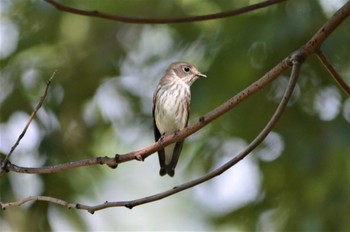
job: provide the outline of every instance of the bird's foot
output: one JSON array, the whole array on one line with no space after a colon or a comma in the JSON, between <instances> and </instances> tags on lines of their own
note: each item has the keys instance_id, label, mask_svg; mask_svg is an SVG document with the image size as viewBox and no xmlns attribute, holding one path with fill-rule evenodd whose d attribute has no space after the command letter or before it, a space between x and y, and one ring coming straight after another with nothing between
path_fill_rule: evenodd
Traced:
<instances>
[{"instance_id":1,"label":"bird's foot","mask_svg":"<svg viewBox=\"0 0 350 232\"><path fill-rule=\"evenodd\" d=\"M144 159L141 155L137 154L136 156L135 154L135 159L139 161L144 161Z\"/></svg>"},{"instance_id":2,"label":"bird's foot","mask_svg":"<svg viewBox=\"0 0 350 232\"><path fill-rule=\"evenodd\" d=\"M160 138L159 138L157 142L160 144L162 144L165 136L165 133L163 133Z\"/></svg>"},{"instance_id":3,"label":"bird's foot","mask_svg":"<svg viewBox=\"0 0 350 232\"><path fill-rule=\"evenodd\" d=\"M178 133L182 130L178 129L174 131L173 136L174 138L177 134L178 136Z\"/></svg>"}]
</instances>

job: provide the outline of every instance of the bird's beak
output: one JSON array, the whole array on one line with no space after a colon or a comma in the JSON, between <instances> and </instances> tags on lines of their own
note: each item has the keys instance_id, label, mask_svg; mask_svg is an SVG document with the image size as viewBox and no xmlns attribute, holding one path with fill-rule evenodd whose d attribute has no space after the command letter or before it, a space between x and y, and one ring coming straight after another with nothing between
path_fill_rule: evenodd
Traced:
<instances>
[{"instance_id":1,"label":"bird's beak","mask_svg":"<svg viewBox=\"0 0 350 232\"><path fill-rule=\"evenodd\" d=\"M206 75L201 73L197 73L196 76L201 77L207 78L207 76Z\"/></svg>"}]
</instances>

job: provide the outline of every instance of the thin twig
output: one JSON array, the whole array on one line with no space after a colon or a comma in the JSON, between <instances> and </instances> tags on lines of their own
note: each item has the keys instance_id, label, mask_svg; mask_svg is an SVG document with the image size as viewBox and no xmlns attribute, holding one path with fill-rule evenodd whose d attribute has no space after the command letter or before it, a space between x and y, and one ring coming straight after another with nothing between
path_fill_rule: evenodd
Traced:
<instances>
[{"instance_id":1,"label":"thin twig","mask_svg":"<svg viewBox=\"0 0 350 232\"><path fill-rule=\"evenodd\" d=\"M112 168L116 168L119 162L114 157L112 158L105 156L107 157L98 157L85 159L83 160L73 161L65 163L49 166L37 168L25 167L18 166L9 162L8 162L6 166L6 170L18 173L29 174L49 174L76 168L81 167L94 165L101 164L107 165Z\"/></svg>"},{"instance_id":2,"label":"thin twig","mask_svg":"<svg viewBox=\"0 0 350 232\"><path fill-rule=\"evenodd\" d=\"M64 206L68 208L76 208L76 204L66 202L66 201L58 199L53 197L43 196L31 196L15 202L4 203L0 201L2 208L3 209L20 206L28 202L33 201L45 201L53 203Z\"/></svg>"},{"instance_id":3,"label":"thin twig","mask_svg":"<svg viewBox=\"0 0 350 232\"><path fill-rule=\"evenodd\" d=\"M329 60L325 55L322 50L319 50L316 54L319 59L337 83L342 90L349 96L350 96L350 88L347 84L341 77L332 65Z\"/></svg>"},{"instance_id":4,"label":"thin twig","mask_svg":"<svg viewBox=\"0 0 350 232\"><path fill-rule=\"evenodd\" d=\"M12 147L10 151L3 161L2 160L1 173L5 171L6 169L6 165L10 158L12 154L19 144L21 140L24 136L31 123L39 109L40 109L47 95L49 87L57 71L54 71L51 76L49 80L47 82L45 90L43 95L41 96L39 101L37 105L31 115L27 123L22 132L19 136L16 142Z\"/></svg>"},{"instance_id":5,"label":"thin twig","mask_svg":"<svg viewBox=\"0 0 350 232\"><path fill-rule=\"evenodd\" d=\"M302 61L299 60L298 57L292 57L293 66L290 80L284 95L282 98L280 103L270 120L264 128L254 140L239 154L223 165L207 174L203 176L173 188L164 192L131 201L105 202L101 204L93 206L90 206L82 204L74 204L55 198L43 196L33 197L29 197L17 202L4 203L0 202L3 209L18 206L30 201L47 201L64 206L68 208L72 208L86 210L91 213L107 208L124 206L130 209L136 206L160 200L164 198L198 185L211 179L221 174L233 166L245 157L261 143L271 131L272 129L280 118L292 94L298 78Z\"/></svg>"},{"instance_id":6,"label":"thin twig","mask_svg":"<svg viewBox=\"0 0 350 232\"><path fill-rule=\"evenodd\" d=\"M237 9L219 13L205 15L193 16L178 18L148 18L130 17L117 15L113 15L96 11L90 11L86 10L78 9L64 5L53 0L44 0L54 6L59 10L75 14L107 19L126 23L137 24L169 24L176 23L195 22L223 18L230 17L270 6L279 3L286 1L287 0L269 0L259 3Z\"/></svg>"}]
</instances>

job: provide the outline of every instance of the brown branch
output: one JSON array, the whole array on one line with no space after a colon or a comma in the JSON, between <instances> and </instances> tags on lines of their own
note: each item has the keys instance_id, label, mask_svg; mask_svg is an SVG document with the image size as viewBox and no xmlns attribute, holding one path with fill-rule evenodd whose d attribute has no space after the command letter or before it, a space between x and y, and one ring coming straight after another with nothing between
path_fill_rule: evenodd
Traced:
<instances>
[{"instance_id":1,"label":"brown branch","mask_svg":"<svg viewBox=\"0 0 350 232\"><path fill-rule=\"evenodd\" d=\"M125 154L121 155L116 155L115 158L103 157L92 158L79 161L74 161L67 163L51 166L38 168L20 167L7 162L6 166L6 170L22 173L34 173L38 174L47 173L52 173L83 166L101 164L105 164L111 167L115 167L120 163L126 162L134 159L143 160L153 153L172 143L176 142L185 138L199 130L209 123L227 112L268 84L276 78L289 67L287 59L284 59L261 78L223 104L199 119L199 120L175 135L169 135L163 138L162 143L155 143L143 149ZM310 55L319 51L322 44L325 40L350 14L350 2L348 2L334 14L332 18L327 21L304 46L298 49L297 53L305 59Z\"/></svg>"},{"instance_id":2,"label":"brown branch","mask_svg":"<svg viewBox=\"0 0 350 232\"><path fill-rule=\"evenodd\" d=\"M318 51L323 43L334 30L350 15L350 1L349 1L343 5L313 36L303 47L299 49L300 53L302 53L304 57L306 57Z\"/></svg>"},{"instance_id":3,"label":"brown branch","mask_svg":"<svg viewBox=\"0 0 350 232\"><path fill-rule=\"evenodd\" d=\"M0 205L1 205L3 210L7 208L15 207L20 206L28 202L33 201L45 201L60 205L67 207L68 209L72 208L76 208L76 204L66 202L66 201L58 199L53 197L43 196L31 196L15 202L3 203L0 199Z\"/></svg>"},{"instance_id":4,"label":"brown branch","mask_svg":"<svg viewBox=\"0 0 350 232\"><path fill-rule=\"evenodd\" d=\"M302 47L291 56L293 67L291 76L288 87L276 111L269 122L262 131L248 146L245 150L224 165L201 177L181 185L175 187L168 191L132 201L110 202L106 202L102 204L94 206L89 206L78 204L73 204L54 198L42 196L27 198L17 202L4 203L0 202L1 206L4 208L17 206L33 200L43 200L64 205L70 208L82 209L87 210L91 213L109 207L124 206L130 208L139 205L154 201L159 200L176 193L192 187L208 180L224 172L242 159L261 143L277 122L286 106L291 95L299 74L301 64L309 55L318 51L325 40L343 21L350 13L350 1L337 11L331 19L327 21L315 35ZM290 59L285 59L277 65L260 79L234 97L203 117L197 122L173 136L169 136L165 137L162 144L156 143L144 149L118 156L116 156L115 163L116 164L133 159L144 159L152 153L160 149L169 144L184 138L197 131L204 126L228 111L248 97L268 84L289 67L290 63Z\"/></svg>"},{"instance_id":5,"label":"brown branch","mask_svg":"<svg viewBox=\"0 0 350 232\"><path fill-rule=\"evenodd\" d=\"M39 101L37 105L31 115L27 123L22 132L19 136L17 140L4 160L2 160L1 170L0 174L1 173L8 171L6 168L10 158L12 154L19 144L21 140L25 134L27 130L35 116L38 111L41 107L47 95L49 87L53 79L56 74L56 71L54 71L51 76L49 80L47 82L45 90L43 95L41 96Z\"/></svg>"},{"instance_id":6,"label":"brown branch","mask_svg":"<svg viewBox=\"0 0 350 232\"><path fill-rule=\"evenodd\" d=\"M290 62L286 59L282 61L268 72L261 78L233 97L226 102L204 116L197 121L175 135L169 135L163 138L161 143L157 142L143 149L131 152L121 155L117 155L113 158L107 157L97 157L78 161L74 161L62 164L51 166L38 168L20 167L9 162L7 163L6 168L7 170L20 173L35 174L53 173L56 172L70 169L83 166L87 166L99 164L105 164L111 167L115 167L120 163L126 162L132 160L143 160L152 154L168 145L183 139L189 136L224 114L266 86L275 79L288 68L290 67Z\"/></svg>"},{"instance_id":7,"label":"brown branch","mask_svg":"<svg viewBox=\"0 0 350 232\"><path fill-rule=\"evenodd\" d=\"M319 59L337 83L342 90L349 96L350 96L350 88L347 84L341 77L332 65L329 60L322 51L323 50L319 50L316 54Z\"/></svg>"},{"instance_id":8,"label":"brown branch","mask_svg":"<svg viewBox=\"0 0 350 232\"><path fill-rule=\"evenodd\" d=\"M178 23L195 22L209 20L224 18L238 15L259 9L267 7L272 5L286 1L287 0L269 0L259 3L237 9L232 10L224 12L217 13L205 15L193 16L178 18L143 18L114 15L109 14L96 11L90 11L86 10L78 9L64 5L53 0L44 0L55 7L59 10L75 14L106 19L111 20L117 21L125 23L138 24L167 24Z\"/></svg>"},{"instance_id":9,"label":"brown branch","mask_svg":"<svg viewBox=\"0 0 350 232\"><path fill-rule=\"evenodd\" d=\"M94 206L90 206L82 204L73 204L56 198L44 196L29 197L17 202L4 203L0 202L3 209L18 206L30 201L47 201L64 206L68 208L72 208L86 210L92 214L96 211L112 207L119 207L124 206L130 209L136 206L160 200L164 198L198 185L211 179L221 174L233 166L245 157L261 143L271 131L272 129L280 118L292 94L299 75L301 63L303 62L303 58L296 56L292 57L293 67L290 80L284 95L282 98L280 103L270 120L264 128L254 140L239 154L223 165L207 174L203 176L183 184L161 193L130 201L108 202Z\"/></svg>"}]
</instances>

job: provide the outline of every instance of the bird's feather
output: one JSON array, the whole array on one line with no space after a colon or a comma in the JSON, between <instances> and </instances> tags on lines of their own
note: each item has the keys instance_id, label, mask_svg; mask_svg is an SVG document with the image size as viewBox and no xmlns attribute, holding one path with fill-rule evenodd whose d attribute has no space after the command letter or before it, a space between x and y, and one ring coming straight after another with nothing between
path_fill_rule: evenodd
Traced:
<instances>
[{"instance_id":1,"label":"bird's feather","mask_svg":"<svg viewBox=\"0 0 350 232\"><path fill-rule=\"evenodd\" d=\"M153 97L153 107L152 112L153 116L154 132L155 140L158 141L165 135L175 134L180 130L184 129L188 125L191 96L190 86L199 76L206 77L205 75L200 73L196 67L188 63L181 62L172 64L167 70L165 75L160 80ZM158 151L158 154L160 166L160 176L167 174L172 177L175 173L175 169L183 146L184 140L168 145L164 148Z\"/></svg>"}]
</instances>

